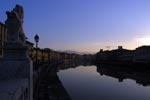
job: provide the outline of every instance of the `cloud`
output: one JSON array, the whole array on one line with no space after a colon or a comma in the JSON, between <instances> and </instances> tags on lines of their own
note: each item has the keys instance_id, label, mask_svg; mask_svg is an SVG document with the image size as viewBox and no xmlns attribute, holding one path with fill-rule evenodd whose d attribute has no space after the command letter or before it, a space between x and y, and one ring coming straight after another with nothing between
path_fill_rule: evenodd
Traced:
<instances>
[{"instance_id":1,"label":"cloud","mask_svg":"<svg viewBox=\"0 0 150 100\"><path fill-rule=\"evenodd\" d=\"M140 45L150 45L150 35L145 35L147 36L137 37L135 38L135 42L136 42Z\"/></svg>"}]
</instances>

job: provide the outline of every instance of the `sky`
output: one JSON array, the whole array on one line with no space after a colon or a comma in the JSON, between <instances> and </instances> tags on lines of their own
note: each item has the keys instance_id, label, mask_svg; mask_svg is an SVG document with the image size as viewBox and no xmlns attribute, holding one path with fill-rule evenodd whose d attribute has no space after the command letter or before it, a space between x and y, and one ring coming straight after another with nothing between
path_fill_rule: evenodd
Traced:
<instances>
[{"instance_id":1,"label":"sky","mask_svg":"<svg viewBox=\"0 0 150 100\"><path fill-rule=\"evenodd\" d=\"M127 49L134 49L142 45L150 45L150 0L0 0L0 21L4 23L7 18L5 12L10 11L14 8L16 4L23 6L24 10L24 21L23 25L25 34L28 38L28 40L34 43L34 37L37 33L40 37L39 44L40 48L50 48L56 50L72 50L82 52L97 52L101 49L107 50L108 49L115 49L120 45Z\"/></svg>"}]
</instances>

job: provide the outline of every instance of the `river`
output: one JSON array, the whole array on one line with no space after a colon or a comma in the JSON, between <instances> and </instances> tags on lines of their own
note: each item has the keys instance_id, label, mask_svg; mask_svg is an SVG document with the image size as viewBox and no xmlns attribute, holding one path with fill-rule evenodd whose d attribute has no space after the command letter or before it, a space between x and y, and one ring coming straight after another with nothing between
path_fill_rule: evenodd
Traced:
<instances>
[{"instance_id":1,"label":"river","mask_svg":"<svg viewBox=\"0 0 150 100\"><path fill-rule=\"evenodd\" d=\"M68 66L66 65L64 66L60 66L60 68L57 74L64 87L72 100L150 100L150 75L149 71L132 70L128 68L121 68L105 65L98 65L100 66L92 65L86 65L88 66L80 65L72 65Z\"/></svg>"}]
</instances>

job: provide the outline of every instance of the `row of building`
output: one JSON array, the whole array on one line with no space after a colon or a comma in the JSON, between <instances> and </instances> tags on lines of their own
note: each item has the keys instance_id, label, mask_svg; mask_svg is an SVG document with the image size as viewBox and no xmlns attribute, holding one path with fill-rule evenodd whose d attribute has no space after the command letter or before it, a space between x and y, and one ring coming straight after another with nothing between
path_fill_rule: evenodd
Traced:
<instances>
[{"instance_id":1,"label":"row of building","mask_svg":"<svg viewBox=\"0 0 150 100\"><path fill-rule=\"evenodd\" d=\"M67 60L73 60L80 59L80 55L72 53L73 54L62 52L56 51L49 48L43 48L45 49L38 48L34 48L34 44L28 41L26 41L27 46L28 44L29 51L29 55L34 63L35 62L37 61L39 63L43 63L55 61L65 60L69 61Z\"/></svg>"},{"instance_id":2,"label":"row of building","mask_svg":"<svg viewBox=\"0 0 150 100\"><path fill-rule=\"evenodd\" d=\"M80 57L80 55L76 54L71 54L63 52L59 52L48 48L40 49L42 48L36 48L34 47L34 43L32 43L28 41L26 41L26 45L28 46L29 50L29 54L33 61L34 62L42 63L44 62L53 61L64 60L79 59ZM7 30L5 24L4 24L0 22L0 47L2 47L7 40ZM3 55L3 50L4 49L0 48L0 56L2 59Z\"/></svg>"},{"instance_id":3,"label":"row of building","mask_svg":"<svg viewBox=\"0 0 150 100\"><path fill-rule=\"evenodd\" d=\"M150 63L150 46L144 46L138 47L134 50L123 49L123 47L122 46L118 46L118 49L116 49L109 51L110 50L103 51L103 49L99 49L101 50L96 54L96 61L99 62L106 62L104 61L113 62L124 62L139 63Z\"/></svg>"}]
</instances>

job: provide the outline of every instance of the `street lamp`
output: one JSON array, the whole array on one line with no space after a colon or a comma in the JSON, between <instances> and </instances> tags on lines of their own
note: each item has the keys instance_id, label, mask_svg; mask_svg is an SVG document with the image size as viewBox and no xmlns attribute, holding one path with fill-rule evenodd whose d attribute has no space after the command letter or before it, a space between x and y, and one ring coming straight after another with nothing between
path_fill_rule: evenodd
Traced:
<instances>
[{"instance_id":1,"label":"street lamp","mask_svg":"<svg viewBox=\"0 0 150 100\"><path fill-rule=\"evenodd\" d=\"M36 45L36 65L37 63L37 58L38 52L37 51L39 39L39 36L36 34L34 38Z\"/></svg>"}]
</instances>

